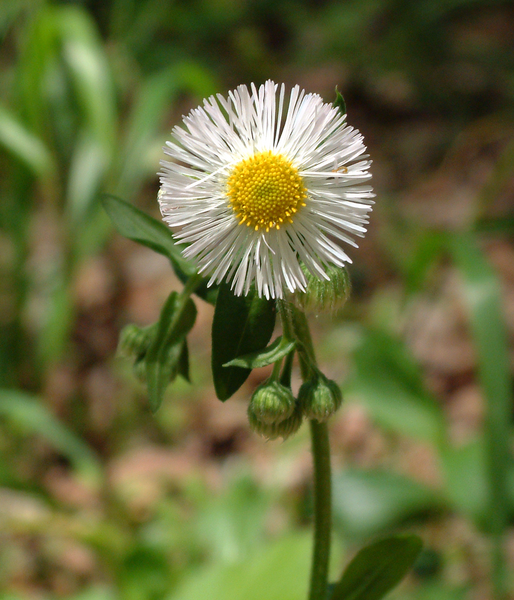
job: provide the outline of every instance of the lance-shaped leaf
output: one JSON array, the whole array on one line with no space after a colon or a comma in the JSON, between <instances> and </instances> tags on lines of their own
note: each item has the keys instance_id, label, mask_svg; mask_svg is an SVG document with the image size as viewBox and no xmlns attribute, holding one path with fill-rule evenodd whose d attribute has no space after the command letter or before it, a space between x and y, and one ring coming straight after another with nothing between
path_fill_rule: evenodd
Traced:
<instances>
[{"instance_id":1,"label":"lance-shaped leaf","mask_svg":"<svg viewBox=\"0 0 514 600\"><path fill-rule=\"evenodd\" d=\"M281 336L263 350L243 355L236 358L225 364L223 367L234 366L253 369L267 366L274 363L283 358L295 349L297 343Z\"/></svg>"},{"instance_id":2,"label":"lance-shaped leaf","mask_svg":"<svg viewBox=\"0 0 514 600\"><path fill-rule=\"evenodd\" d=\"M114 196L105 194L102 198L103 206L120 234L165 256L170 260L174 269L189 277L195 274L195 269L182 255L183 246L176 245L170 231L165 225L123 200Z\"/></svg>"},{"instance_id":3,"label":"lance-shaped leaf","mask_svg":"<svg viewBox=\"0 0 514 600\"><path fill-rule=\"evenodd\" d=\"M104 194L102 198L103 205L117 230L120 234L161 254L168 258L177 276L183 283L196 274L196 268L183 257L182 252L184 245L176 244L168 227L125 201L110 194ZM207 288L207 278L195 291L195 294L213 305L216 299L217 289L213 287Z\"/></svg>"},{"instance_id":4,"label":"lance-shaped leaf","mask_svg":"<svg viewBox=\"0 0 514 600\"><path fill-rule=\"evenodd\" d=\"M193 301L189 298L185 301L177 292L173 292L169 297L162 310L158 324L156 334L149 347L145 358L146 366L146 378L148 389L150 408L154 412L160 407L166 387L184 367L183 360L185 337L193 326L196 318L196 308Z\"/></svg>"},{"instance_id":5,"label":"lance-shaped leaf","mask_svg":"<svg viewBox=\"0 0 514 600\"><path fill-rule=\"evenodd\" d=\"M357 554L347 567L341 579L336 585L329 600L380 600L400 582L413 566L422 548L422 543L419 537L412 535L404 535L385 538L366 547Z\"/></svg>"},{"instance_id":6,"label":"lance-shaped leaf","mask_svg":"<svg viewBox=\"0 0 514 600\"><path fill-rule=\"evenodd\" d=\"M246 296L235 296L228 285L222 284L219 290L214 316L212 330L212 365L215 390L218 398L223 401L231 397L240 387L251 373L251 368L244 368L237 366L223 366L238 357L253 353L257 353L266 347L274 330L276 313L275 302L264 298L259 298L254 289Z\"/></svg>"}]
</instances>

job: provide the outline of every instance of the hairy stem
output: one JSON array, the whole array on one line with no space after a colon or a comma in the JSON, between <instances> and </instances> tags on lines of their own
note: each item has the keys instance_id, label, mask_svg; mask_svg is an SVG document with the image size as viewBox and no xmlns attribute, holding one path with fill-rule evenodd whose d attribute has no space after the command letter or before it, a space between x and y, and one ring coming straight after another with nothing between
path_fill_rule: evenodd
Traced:
<instances>
[{"instance_id":1,"label":"hairy stem","mask_svg":"<svg viewBox=\"0 0 514 600\"><path fill-rule=\"evenodd\" d=\"M332 522L331 511L331 472L328 430L326 423L320 423L311 419L310 425L314 472L314 540L311 573L309 600L324 600L327 592ZM279 309L282 320L284 333L288 337L297 339L298 344L297 349L299 358L302 380L306 381L311 378L317 367L313 343L305 314L290 304L280 301Z\"/></svg>"},{"instance_id":2,"label":"hairy stem","mask_svg":"<svg viewBox=\"0 0 514 600\"><path fill-rule=\"evenodd\" d=\"M314 470L314 542L309 600L325 600L328 581L328 570L330 554L332 520L331 515L331 472L328 430L326 423L320 423L311 419L310 424Z\"/></svg>"}]
</instances>

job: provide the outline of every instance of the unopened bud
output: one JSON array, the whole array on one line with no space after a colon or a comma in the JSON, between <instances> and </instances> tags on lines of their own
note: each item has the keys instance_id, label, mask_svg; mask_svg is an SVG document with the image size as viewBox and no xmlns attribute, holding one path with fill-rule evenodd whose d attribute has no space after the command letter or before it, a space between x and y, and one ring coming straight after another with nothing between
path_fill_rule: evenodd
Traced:
<instances>
[{"instance_id":1,"label":"unopened bud","mask_svg":"<svg viewBox=\"0 0 514 600\"><path fill-rule=\"evenodd\" d=\"M314 378L304 383L300 388L298 398L304 416L309 419L313 419L322 422L326 421L340 406L342 402L342 395L339 387L334 381L327 378L323 374L319 374Z\"/></svg>"},{"instance_id":2,"label":"unopened bud","mask_svg":"<svg viewBox=\"0 0 514 600\"><path fill-rule=\"evenodd\" d=\"M313 275L304 267L302 267L307 279L307 286L305 292L297 291L293 297L293 301L298 308L307 313L334 313L344 305L350 294L351 288L351 282L347 270L343 267L330 266L326 268L326 273L329 279L322 279Z\"/></svg>"},{"instance_id":3,"label":"unopened bud","mask_svg":"<svg viewBox=\"0 0 514 600\"><path fill-rule=\"evenodd\" d=\"M292 414L288 417L280 422L268 423L260 420L253 411L252 403L250 403L248 410L248 416L250 425L253 430L267 439L273 440L281 437L285 440L297 432L301 425L303 418L301 410L298 403L295 404Z\"/></svg>"},{"instance_id":4,"label":"unopened bud","mask_svg":"<svg viewBox=\"0 0 514 600\"><path fill-rule=\"evenodd\" d=\"M251 398L250 405L253 413L258 420L264 423L269 424L279 423L289 417L293 412L295 404L295 399L291 391L288 387L282 385L277 381L267 381L257 388Z\"/></svg>"},{"instance_id":5,"label":"unopened bud","mask_svg":"<svg viewBox=\"0 0 514 600\"><path fill-rule=\"evenodd\" d=\"M138 327L134 324L126 325L121 332L118 346L118 350L120 354L138 359L145 355L151 341L155 329L155 325L143 328Z\"/></svg>"}]
</instances>

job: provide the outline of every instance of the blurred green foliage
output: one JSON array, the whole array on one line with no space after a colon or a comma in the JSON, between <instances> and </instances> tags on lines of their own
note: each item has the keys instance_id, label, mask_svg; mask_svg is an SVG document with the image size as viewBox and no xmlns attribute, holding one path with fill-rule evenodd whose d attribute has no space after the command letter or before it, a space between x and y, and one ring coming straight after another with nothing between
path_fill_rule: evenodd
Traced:
<instances>
[{"instance_id":1,"label":"blurred green foliage","mask_svg":"<svg viewBox=\"0 0 514 600\"><path fill-rule=\"evenodd\" d=\"M187 476L165 478L165 494L148 487L149 501L140 500L138 471L123 483L114 479L116 461L141 439L149 446L184 447L188 438L181 425L194 423L191 407L212 389L200 360L193 375L197 389L175 383L175 403L151 418L134 379L112 360L114 343L95 354L80 338L83 310L76 305L75 288L81 267L100 253L115 263L110 225L98 198L105 191L156 213L156 170L170 126L202 98L242 83L272 79L300 84L331 99L336 83L344 93L351 120L364 131L377 165L378 203L372 218L385 276L357 263L352 272L354 299L345 311L333 357L345 349L351 357L351 374L344 384L348 401L361 403L393 446L405 438L428 445L437 458L442 481L431 488L385 464L366 469L355 463L335 474L335 518L344 552L372 536L402 525L433 533L455 514L492 546L490 575L495 598L503 598L514 583L503 551L514 515L514 471L509 450L512 438L512 376L498 277L488 261L483 242L513 241L514 202L496 203L512 189L514 110L513 10L510 2L495 0L364 0L358 1L184 0L122 0L70 2L11 0L0 5L0 407L0 532L0 600L18 600L35 597L86 600L188 598L303 598L309 543L301 529L309 513L307 492L281 480L274 485L264 484L227 442L211 440L223 490L215 495L204 474L206 462L187 463ZM416 296L436 289L433 278L450 264L460 273L460 292L476 350L479 381L485 401L485 426L461 447L451 443L445 409L399 335L385 291L390 280L399 288L392 311L404 312ZM456 179L479 163L473 147L493 148L491 173L469 195L470 217L441 228L406 215L396 198L430 176L444 160ZM452 569L466 563L466 548L437 548L433 570L418 568L417 588L399 590L396 598L463 599L474 582L452 577ZM77 379L101 364L120 381L111 401L120 405L107 427L94 426L82 382L75 384L63 399L55 391L55 380L69 372ZM287 471L307 441L300 437L272 450ZM117 335L125 316L117 314L110 326ZM51 485L52 477L69 485L66 493ZM429 134L412 137L425 126Z\"/></svg>"}]
</instances>

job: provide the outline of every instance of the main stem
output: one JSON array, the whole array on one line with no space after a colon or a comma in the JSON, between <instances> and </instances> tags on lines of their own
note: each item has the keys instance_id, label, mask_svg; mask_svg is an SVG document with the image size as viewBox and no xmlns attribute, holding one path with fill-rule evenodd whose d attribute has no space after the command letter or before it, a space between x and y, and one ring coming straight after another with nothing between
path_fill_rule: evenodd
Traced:
<instances>
[{"instance_id":1,"label":"main stem","mask_svg":"<svg viewBox=\"0 0 514 600\"><path fill-rule=\"evenodd\" d=\"M328 430L326 423L320 423L311 419L310 424L312 448L314 467L314 543L311 576L309 600L325 600L327 592L332 520L331 515L331 472Z\"/></svg>"},{"instance_id":2,"label":"main stem","mask_svg":"<svg viewBox=\"0 0 514 600\"><path fill-rule=\"evenodd\" d=\"M327 423L320 423L314 420L310 420L310 426L314 473L314 541L312 561L309 600L325 600L327 595L328 573L330 555L332 520L331 499L332 501L330 451ZM284 334L291 338L296 338L300 343L297 349L299 358L302 380L306 381L312 377L316 362L313 343L305 314L293 306L280 301L279 305L283 326Z\"/></svg>"}]
</instances>

